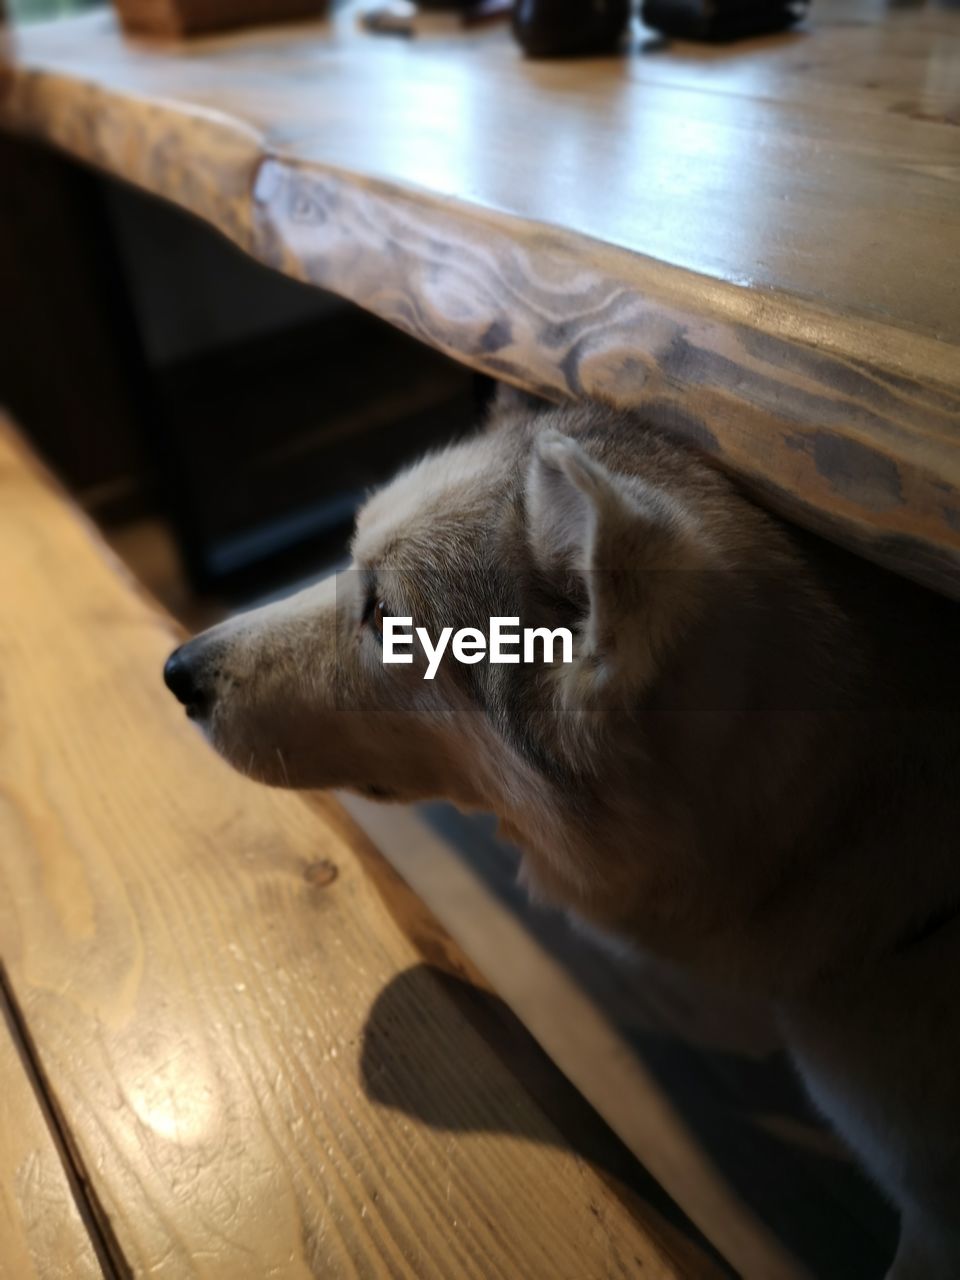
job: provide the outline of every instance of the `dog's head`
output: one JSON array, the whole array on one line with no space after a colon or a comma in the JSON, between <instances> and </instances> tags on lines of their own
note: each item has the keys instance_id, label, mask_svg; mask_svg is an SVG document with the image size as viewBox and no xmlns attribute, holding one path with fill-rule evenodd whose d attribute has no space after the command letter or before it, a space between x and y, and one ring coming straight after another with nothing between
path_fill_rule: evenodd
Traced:
<instances>
[{"instance_id":1,"label":"dog's head","mask_svg":"<svg viewBox=\"0 0 960 1280\"><path fill-rule=\"evenodd\" d=\"M759 513L692 455L653 436L635 421L583 406L559 411L500 410L487 432L425 459L373 496L358 515L350 568L300 594L225 622L192 640L170 657L166 680L217 750L238 769L264 782L301 788L345 787L383 799L449 798L463 807L492 809L521 845L546 849L554 870L572 830L591 831L608 819L619 773L643 767L648 749L637 718L668 696L675 716L696 706L721 662L728 684L742 674L726 576L721 571L782 553ZM432 679L425 679L428 652L415 640L406 664L384 663L383 618L407 617L436 641L445 628L488 630L491 617L519 618L520 628L568 628L574 637L572 661L460 662L447 653ZM567 897L578 896L570 878L589 874L564 864L562 873L541 867L537 877Z\"/></svg>"}]
</instances>

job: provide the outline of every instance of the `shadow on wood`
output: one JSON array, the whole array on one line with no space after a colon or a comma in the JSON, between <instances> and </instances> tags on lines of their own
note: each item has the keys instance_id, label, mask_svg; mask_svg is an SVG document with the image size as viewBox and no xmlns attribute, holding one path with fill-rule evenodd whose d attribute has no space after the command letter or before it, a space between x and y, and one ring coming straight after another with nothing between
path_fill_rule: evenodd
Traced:
<instances>
[{"instance_id":1,"label":"shadow on wood","mask_svg":"<svg viewBox=\"0 0 960 1280\"><path fill-rule=\"evenodd\" d=\"M581 1157L614 1183L628 1202L635 1195L703 1250L710 1247L696 1228L558 1070L499 997L481 987L426 963L399 975L385 987L372 1007L365 1028L360 1062L364 1089L371 1100L450 1133L509 1132L536 1144L561 1138ZM884 1274L897 1240L896 1217L860 1172L828 1138L810 1125L810 1107L782 1052L762 1058L686 1045L676 1036L632 1030L634 1050L662 1085L709 1157L722 1169L734 1192L752 1208L794 1256L802 1259L820 1280L874 1280ZM467 1085L459 1060L447 1053L435 1033L429 1011L436 1000L438 985L534 1098L540 1110L516 1116L517 1128L504 1129L505 1110ZM720 1107L715 1088L704 1093L704 1057L711 1077L728 1085ZM549 1116L550 1126L530 1125L529 1120ZM784 1163L785 1140L791 1151Z\"/></svg>"},{"instance_id":2,"label":"shadow on wood","mask_svg":"<svg viewBox=\"0 0 960 1280\"><path fill-rule=\"evenodd\" d=\"M608 1179L612 1179L628 1206L635 1196L643 1201L645 1214L655 1211L677 1232L692 1240L718 1263L718 1274L733 1275L703 1236L544 1053L504 1002L493 992L427 963L398 974L381 992L371 1009L364 1030L360 1062L364 1090L371 1100L411 1116L433 1128L458 1133L508 1133L540 1144L561 1141ZM439 989L493 1049L537 1104L537 1112L506 1111L495 1097L471 1088L465 1079L460 1059L446 1052L437 1039L430 1009ZM591 1211L600 1218L602 1210L591 1202Z\"/></svg>"}]
</instances>

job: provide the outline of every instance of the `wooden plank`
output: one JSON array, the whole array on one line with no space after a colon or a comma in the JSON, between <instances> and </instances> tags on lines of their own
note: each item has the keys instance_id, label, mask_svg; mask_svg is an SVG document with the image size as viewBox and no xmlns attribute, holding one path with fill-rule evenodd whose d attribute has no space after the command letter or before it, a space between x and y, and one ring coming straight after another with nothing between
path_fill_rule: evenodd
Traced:
<instances>
[{"instance_id":1,"label":"wooden plank","mask_svg":"<svg viewBox=\"0 0 960 1280\"><path fill-rule=\"evenodd\" d=\"M74 1198L60 1154L37 1097L0 990L0 1280L94 1280L102 1275L97 1255Z\"/></svg>"},{"instance_id":2,"label":"wooden plank","mask_svg":"<svg viewBox=\"0 0 960 1280\"><path fill-rule=\"evenodd\" d=\"M0 83L0 114L8 126L47 140L200 215L260 260L303 280L332 289L479 369L552 395L592 395L644 411L695 441L775 508L937 588L960 594L960 310L956 305L960 232L956 133L960 15L937 9L890 10L863 0L822 0L804 32L709 51L678 43L622 61L525 62L502 30L400 42L359 35L349 7L327 22L165 46L123 41L106 13L16 32Z\"/></svg>"},{"instance_id":3,"label":"wooden plank","mask_svg":"<svg viewBox=\"0 0 960 1280\"><path fill-rule=\"evenodd\" d=\"M314 811L294 796L256 789L216 760L167 698L158 675L174 629L131 589L89 529L4 435L0 440L0 590L9 607L0 634L4 724L16 727L0 740L0 952L73 1146L127 1266L156 1277L370 1276L477 1277L673 1277L717 1274L715 1264L642 1198L621 1199L515 1076L509 1058L467 1015L435 968L429 967L368 879L360 837L330 801Z\"/></svg>"}]
</instances>

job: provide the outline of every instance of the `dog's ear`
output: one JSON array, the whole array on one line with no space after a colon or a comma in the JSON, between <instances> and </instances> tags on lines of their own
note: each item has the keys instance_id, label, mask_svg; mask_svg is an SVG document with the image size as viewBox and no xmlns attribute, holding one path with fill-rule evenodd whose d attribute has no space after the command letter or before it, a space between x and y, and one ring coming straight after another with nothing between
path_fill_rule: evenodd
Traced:
<instances>
[{"instance_id":1,"label":"dog's ear","mask_svg":"<svg viewBox=\"0 0 960 1280\"><path fill-rule=\"evenodd\" d=\"M649 684L662 660L701 609L704 596L704 575L709 566L708 548L694 517L676 498L637 477L619 476L591 457L576 440L553 431L544 431L535 444L526 486L527 533L534 560L546 573L575 574L582 580L588 605L576 665L577 685L633 694Z\"/></svg>"}]
</instances>

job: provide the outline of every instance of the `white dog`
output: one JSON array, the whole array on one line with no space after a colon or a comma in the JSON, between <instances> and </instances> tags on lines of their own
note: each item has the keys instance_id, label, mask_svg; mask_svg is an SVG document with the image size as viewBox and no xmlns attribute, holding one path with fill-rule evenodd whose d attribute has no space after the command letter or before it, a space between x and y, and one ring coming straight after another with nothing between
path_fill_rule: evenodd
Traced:
<instances>
[{"instance_id":1,"label":"white dog","mask_svg":"<svg viewBox=\"0 0 960 1280\"><path fill-rule=\"evenodd\" d=\"M522 851L527 882L602 928L772 999L810 1093L902 1210L901 1245L890 1277L947 1280L960 1278L960 919L960 633L958 608L784 526L748 502L727 479L631 417L583 406L547 412L498 409L486 434L424 460L370 500L358 517L352 569L313 589L210 630L176 652L167 665L167 681L219 751L240 770L268 783L310 788L346 786L383 798L447 797L463 807L493 810ZM494 615L574 633L573 661L507 664L442 662L430 681L421 645L408 665L383 663L383 617L406 617L435 637L447 626L485 628Z\"/></svg>"}]
</instances>

